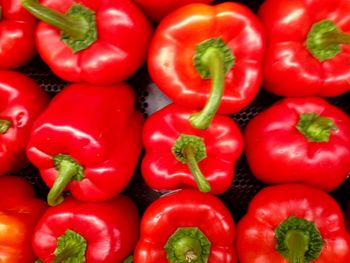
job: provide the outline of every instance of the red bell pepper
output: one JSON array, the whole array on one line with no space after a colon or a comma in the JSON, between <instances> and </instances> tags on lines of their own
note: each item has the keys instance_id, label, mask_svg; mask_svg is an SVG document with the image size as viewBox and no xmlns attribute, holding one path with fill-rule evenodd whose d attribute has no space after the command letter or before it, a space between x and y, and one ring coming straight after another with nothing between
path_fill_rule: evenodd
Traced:
<instances>
[{"instance_id":1,"label":"red bell pepper","mask_svg":"<svg viewBox=\"0 0 350 263\"><path fill-rule=\"evenodd\" d=\"M45 109L49 102L49 98L41 87L31 79L24 75L13 71L0 70L0 155L0 176L8 172L20 169L28 162L25 151L30 135L31 130L33 123L40 113Z\"/></svg>"},{"instance_id":2,"label":"red bell pepper","mask_svg":"<svg viewBox=\"0 0 350 263\"><path fill-rule=\"evenodd\" d=\"M134 254L134 263L176 263L181 262L188 263L192 262L225 263L232 263L236 262L236 253L234 247L235 231L235 227L233 219L229 211L221 201L215 196L190 189L182 190L163 196L155 201L148 207L143 216L141 222L141 227L140 238L136 246Z\"/></svg>"},{"instance_id":3,"label":"red bell pepper","mask_svg":"<svg viewBox=\"0 0 350 263\"><path fill-rule=\"evenodd\" d=\"M6 69L15 68L24 65L32 59L36 53L35 40L34 36L37 20L22 7L20 0L0 0L0 69Z\"/></svg>"},{"instance_id":4,"label":"red bell pepper","mask_svg":"<svg viewBox=\"0 0 350 263\"><path fill-rule=\"evenodd\" d=\"M350 4L348 0L292 0L265 0L260 9L259 14L266 33L267 45L263 71L264 81L264 87L271 92L283 96L305 96L309 95L336 96L344 93L350 90L349 80L350 76L349 64L350 54Z\"/></svg>"},{"instance_id":5,"label":"red bell pepper","mask_svg":"<svg viewBox=\"0 0 350 263\"><path fill-rule=\"evenodd\" d=\"M141 168L143 177L148 185L153 188L159 190L170 190L188 186L193 187L198 187L200 191L218 194L225 192L230 186L234 177L235 163L240 156L243 150L243 137L235 122L230 118L226 116L215 116L209 128L205 130L198 130L192 127L188 120L193 111L192 109L184 108L175 104L171 104L150 116L146 122L143 131L143 143L146 153L143 159Z\"/></svg>"},{"instance_id":6,"label":"red bell pepper","mask_svg":"<svg viewBox=\"0 0 350 263\"><path fill-rule=\"evenodd\" d=\"M72 198L68 198L65 202L55 207L50 207L40 220L35 229L32 241L33 248L38 257L45 263L75 262L96 263L113 263L122 262L133 250L139 236L139 216L137 207L127 196L119 195L108 202L88 203L80 202Z\"/></svg>"},{"instance_id":7,"label":"red bell pepper","mask_svg":"<svg viewBox=\"0 0 350 263\"><path fill-rule=\"evenodd\" d=\"M264 46L262 28L254 13L247 7L239 3L228 2L213 6L202 4L191 4L178 9L165 18L159 25L152 40L148 60L149 70L152 78L159 88L173 101L181 105L198 109L204 107L201 111L192 115L190 120L193 126L199 129L204 129L208 127L216 112L223 114L230 114L238 111L249 104L255 97L260 87L261 81L261 63Z\"/></svg>"},{"instance_id":8,"label":"red bell pepper","mask_svg":"<svg viewBox=\"0 0 350 263\"><path fill-rule=\"evenodd\" d=\"M237 227L237 247L239 263L259 263L263 262L284 263L297 263L304 262L321 263L332 262L343 263L350 262L350 237L345 227L343 214L337 203L328 195L322 191L305 185L297 184L286 184L284 185L267 187L257 194L251 202L247 214L242 218Z\"/></svg>"},{"instance_id":9,"label":"red bell pepper","mask_svg":"<svg viewBox=\"0 0 350 263\"><path fill-rule=\"evenodd\" d=\"M155 0L134 0L144 11L147 15L149 17L153 20L157 22L161 21L165 16L169 14L173 11L180 7L184 6L191 3L203 3L207 4L213 2L213 0L179 0L175 1L171 0L161 0L163 1Z\"/></svg>"},{"instance_id":10,"label":"red bell pepper","mask_svg":"<svg viewBox=\"0 0 350 263\"><path fill-rule=\"evenodd\" d=\"M27 155L30 160L39 170L43 179L51 189L48 195L48 203L53 206L63 201L62 193L65 189L70 190L73 196L82 201L100 201L112 198L126 187L132 176L142 148L141 133L143 121L142 114L134 110L135 94L131 87L126 84L121 83L111 86L94 86L83 83L68 85L57 95L53 99L48 108L39 117L34 125L27 149Z\"/></svg>"},{"instance_id":11,"label":"red bell pepper","mask_svg":"<svg viewBox=\"0 0 350 263\"><path fill-rule=\"evenodd\" d=\"M36 257L31 246L31 240L34 228L47 207L45 202L36 198L33 189L30 184L20 177L10 176L4 176L0 178L0 261L2 263L17 263L34 262Z\"/></svg>"},{"instance_id":12,"label":"red bell pepper","mask_svg":"<svg viewBox=\"0 0 350 263\"><path fill-rule=\"evenodd\" d=\"M326 191L332 190L339 186L346 178L350 171L350 120L346 113L321 98L313 97L291 98L283 99L255 117L249 122L244 132L246 157L253 174L259 179L265 182L274 184L300 182L311 185Z\"/></svg>"},{"instance_id":13,"label":"red bell pepper","mask_svg":"<svg viewBox=\"0 0 350 263\"><path fill-rule=\"evenodd\" d=\"M121 0L117 1L111 0L98 1L92 0L60 0L43 0L40 5L39 0L22 0L23 6L40 19L44 21L39 23L36 33L36 42L38 51L42 58L56 75L65 80L72 82L86 81L98 85L108 85L124 80L129 77L145 62L149 44L153 29L151 24L139 8L129 0Z\"/></svg>"}]
</instances>

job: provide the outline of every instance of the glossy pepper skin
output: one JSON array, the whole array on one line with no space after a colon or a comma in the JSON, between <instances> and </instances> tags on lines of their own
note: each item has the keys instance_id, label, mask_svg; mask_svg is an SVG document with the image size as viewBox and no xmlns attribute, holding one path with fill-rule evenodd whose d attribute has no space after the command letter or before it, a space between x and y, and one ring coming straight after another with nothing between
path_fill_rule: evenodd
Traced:
<instances>
[{"instance_id":1,"label":"glossy pepper skin","mask_svg":"<svg viewBox=\"0 0 350 263\"><path fill-rule=\"evenodd\" d=\"M35 41L34 34L37 22L34 16L28 13L21 5L20 0L1 0L0 3L0 69L7 69L16 68L25 64L31 60L36 53Z\"/></svg>"},{"instance_id":2,"label":"glossy pepper skin","mask_svg":"<svg viewBox=\"0 0 350 263\"><path fill-rule=\"evenodd\" d=\"M171 100L180 105L202 110L190 117L193 126L199 129L204 129L208 127L216 112L223 114L230 114L238 111L249 104L255 97L260 87L261 81L261 65L264 47L264 42L262 28L260 23L253 12L247 7L238 3L228 2L212 6L204 4L190 4L178 9L165 18L158 26L151 44L148 60L149 73L156 84Z\"/></svg>"},{"instance_id":3,"label":"glossy pepper skin","mask_svg":"<svg viewBox=\"0 0 350 263\"><path fill-rule=\"evenodd\" d=\"M141 168L143 177L150 187L159 190L172 190L183 187L197 187L204 192L210 192L214 194L219 194L225 192L231 184L234 176L235 163L240 156L243 150L243 137L236 123L230 118L226 116L216 115L208 129L204 130L198 130L192 127L188 120L194 109L185 108L175 104L171 104L150 116L145 123L143 130L143 144L146 152L142 162ZM191 155L196 159L191 162Z\"/></svg>"},{"instance_id":4,"label":"glossy pepper skin","mask_svg":"<svg viewBox=\"0 0 350 263\"><path fill-rule=\"evenodd\" d=\"M151 204L147 209L142 217L140 237L134 252L134 263L171 263L178 262L185 263L189 262L228 263L232 263L236 262L236 253L234 248L235 232L235 224L229 211L220 200L215 196L190 189L186 189L162 196Z\"/></svg>"},{"instance_id":5,"label":"glossy pepper skin","mask_svg":"<svg viewBox=\"0 0 350 263\"><path fill-rule=\"evenodd\" d=\"M310 262L315 263L337 262L342 263L350 262L350 237L345 228L343 214L339 206L334 199L321 190L304 185L298 184L286 184L284 185L267 187L257 194L250 203L247 214L242 218L237 227L237 248L239 261L242 263L263 263L267 262L282 263ZM287 245L282 245L285 241Z\"/></svg>"},{"instance_id":6,"label":"glossy pepper skin","mask_svg":"<svg viewBox=\"0 0 350 263\"><path fill-rule=\"evenodd\" d=\"M31 246L31 240L35 225L36 225L40 218L47 208L47 206L45 202L35 197L34 191L30 184L20 177L10 176L4 176L0 178L0 243L0 262L5 263L14 263L35 262L36 257Z\"/></svg>"},{"instance_id":7,"label":"glossy pepper skin","mask_svg":"<svg viewBox=\"0 0 350 263\"><path fill-rule=\"evenodd\" d=\"M323 1L313 0L309 1L305 0L267 0L261 6L259 14L266 33L267 44L263 70L264 81L263 86L269 91L281 96L306 96L310 95L329 96L336 96L347 92L350 88L349 80L350 76L349 66L350 50L350 4L348 0L327 0Z\"/></svg>"},{"instance_id":8,"label":"glossy pepper skin","mask_svg":"<svg viewBox=\"0 0 350 263\"><path fill-rule=\"evenodd\" d=\"M170 0L165 0L161 1L155 0L134 0L144 11L147 15L149 17L153 20L157 22L159 22L167 15L178 8L188 4L195 3L201 3L208 4L214 1L212 0L180 0L176 1Z\"/></svg>"},{"instance_id":9,"label":"glossy pepper skin","mask_svg":"<svg viewBox=\"0 0 350 263\"><path fill-rule=\"evenodd\" d=\"M55 207L50 207L42 217L35 229L32 241L32 244L36 254L44 263L61 262L71 262L67 260L77 260L73 262L100 263L112 263L121 262L131 254L138 239L139 235L139 215L135 205L127 196L119 195L108 201L104 202L90 203L80 202L72 198L68 198L65 202Z\"/></svg>"},{"instance_id":10,"label":"glossy pepper skin","mask_svg":"<svg viewBox=\"0 0 350 263\"><path fill-rule=\"evenodd\" d=\"M346 179L350 171L350 120L346 113L322 98L314 97L307 97L303 98L287 98L281 100L253 118L248 124L244 132L245 146L245 152L249 166L253 174L259 179L270 184L291 183L301 182L328 191L335 189Z\"/></svg>"},{"instance_id":11,"label":"glossy pepper skin","mask_svg":"<svg viewBox=\"0 0 350 263\"><path fill-rule=\"evenodd\" d=\"M8 70L0 70L0 176L8 172L18 170L28 163L25 150L30 136L32 126L37 117L42 113L49 103L49 99L45 92L35 81L20 73Z\"/></svg>"},{"instance_id":12,"label":"glossy pepper skin","mask_svg":"<svg viewBox=\"0 0 350 263\"><path fill-rule=\"evenodd\" d=\"M111 86L94 86L84 83L67 85L58 95L54 97L47 109L39 117L34 124L27 150L27 155L30 160L40 171L42 177L51 190L48 196L49 205L55 205L63 201L61 194L64 189L70 190L73 196L82 201L100 201L112 198L126 187L132 176L142 148L141 135L143 120L141 113L135 111L134 107L135 101L135 93L129 85L122 83Z\"/></svg>"},{"instance_id":13,"label":"glossy pepper skin","mask_svg":"<svg viewBox=\"0 0 350 263\"><path fill-rule=\"evenodd\" d=\"M127 79L145 62L149 44L153 29L151 24L139 8L132 2L128 0L115 1L111 0L65 0L61 1L51 0L40 1L36 0L22 0L22 5L39 18L47 22L40 22L36 31L36 44L40 55L54 73L61 78L70 82L87 82L97 85L109 85Z\"/></svg>"}]
</instances>

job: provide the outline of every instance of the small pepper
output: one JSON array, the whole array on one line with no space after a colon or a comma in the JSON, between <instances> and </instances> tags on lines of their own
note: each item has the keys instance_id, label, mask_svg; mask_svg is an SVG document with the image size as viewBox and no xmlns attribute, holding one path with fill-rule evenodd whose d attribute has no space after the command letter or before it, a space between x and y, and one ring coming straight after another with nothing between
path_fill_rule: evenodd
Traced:
<instances>
[{"instance_id":1,"label":"small pepper","mask_svg":"<svg viewBox=\"0 0 350 263\"><path fill-rule=\"evenodd\" d=\"M338 96L350 90L350 72L349 68L350 48L350 6L348 0L266 0L260 7L259 16L264 27L267 43L263 69L263 85L268 91L281 96L295 97L315 95L324 96Z\"/></svg>"},{"instance_id":2,"label":"small pepper","mask_svg":"<svg viewBox=\"0 0 350 263\"><path fill-rule=\"evenodd\" d=\"M25 64L31 60L36 53L35 40L34 34L37 23L37 19L33 16L22 7L20 0L0 0L0 69L7 69L16 68Z\"/></svg>"},{"instance_id":3,"label":"small pepper","mask_svg":"<svg viewBox=\"0 0 350 263\"><path fill-rule=\"evenodd\" d=\"M350 236L346 230L342 211L336 201L323 191L312 187L300 184L285 184L278 186L271 186L264 189L255 196L251 202L247 213L241 220L237 227L237 247L239 262L244 263L258 263L262 262L285 263L319 263L332 262L343 263L350 262Z\"/></svg>"},{"instance_id":4,"label":"small pepper","mask_svg":"<svg viewBox=\"0 0 350 263\"><path fill-rule=\"evenodd\" d=\"M253 12L247 7L238 3L226 2L218 5L195 4L187 5L176 10L162 20L157 29L151 43L148 60L148 66L151 77L155 83L171 100L180 105L202 110L193 114L190 119L191 124L198 129L206 129L217 112L221 114L229 114L239 111L253 100L259 91L262 77L261 66L264 48L264 42L261 24Z\"/></svg>"},{"instance_id":5,"label":"small pepper","mask_svg":"<svg viewBox=\"0 0 350 263\"><path fill-rule=\"evenodd\" d=\"M162 196L151 204L147 209L144 214L141 221L141 235L134 252L134 263L192 263L196 262L211 263L236 263L236 254L234 246L235 234L235 227L233 219L230 212L220 200L215 196L190 189L186 189Z\"/></svg>"},{"instance_id":6,"label":"small pepper","mask_svg":"<svg viewBox=\"0 0 350 263\"><path fill-rule=\"evenodd\" d=\"M141 169L143 177L148 185L153 188L159 190L171 190L183 187L198 187L200 191L218 194L225 192L231 184L234 177L235 163L240 156L243 150L243 137L237 125L232 119L226 116L216 115L208 129L204 130L198 130L192 127L188 120L194 110L182 107L175 104L171 104L150 116L145 123L143 131L143 143L146 152L143 159Z\"/></svg>"},{"instance_id":7,"label":"small pepper","mask_svg":"<svg viewBox=\"0 0 350 263\"><path fill-rule=\"evenodd\" d=\"M28 143L33 123L36 119L44 110L47 106L49 102L49 98L45 92L35 81L24 75L14 71L4 70L0 70L0 155L0 176L11 171L16 171L28 163L25 150Z\"/></svg>"},{"instance_id":8,"label":"small pepper","mask_svg":"<svg viewBox=\"0 0 350 263\"><path fill-rule=\"evenodd\" d=\"M48 195L48 204L56 205L63 201L62 191L70 190L73 196L82 201L100 201L109 199L123 190L127 185L133 175L142 147L141 135L143 122L142 114L135 111L135 93L129 85L122 83L111 86L94 86L84 83L67 85L62 91L55 96L48 107L39 117L35 123L27 149L27 155L31 162L38 168L43 179L51 189Z\"/></svg>"},{"instance_id":9,"label":"small pepper","mask_svg":"<svg viewBox=\"0 0 350 263\"><path fill-rule=\"evenodd\" d=\"M31 185L22 178L14 176L4 176L0 178L0 263L17 263L34 262L36 257L31 246L31 240L35 225L36 225L40 218L47 208L45 201L35 198L35 194Z\"/></svg>"},{"instance_id":10,"label":"small pepper","mask_svg":"<svg viewBox=\"0 0 350 263\"><path fill-rule=\"evenodd\" d=\"M23 6L30 12L44 22L40 22L36 31L36 43L39 54L55 74L61 78L70 82L79 82L84 81L98 85L109 85L127 79L145 62L149 44L153 30L151 24L143 13L131 0L109 0L105 1L85 0L45 0L40 2L36 0L22 0Z\"/></svg>"},{"instance_id":11,"label":"small pepper","mask_svg":"<svg viewBox=\"0 0 350 263\"><path fill-rule=\"evenodd\" d=\"M305 97L303 98L284 98L252 119L248 124L244 132L245 144L245 154L252 173L259 179L269 184L292 183L304 183L328 191L335 190L346 178L350 172L350 120L346 113L320 97Z\"/></svg>"},{"instance_id":12,"label":"small pepper","mask_svg":"<svg viewBox=\"0 0 350 263\"><path fill-rule=\"evenodd\" d=\"M33 235L32 244L36 254L45 263L59 263L63 262L92 263L114 263L121 262L128 257L133 250L139 237L139 216L137 207L127 196L119 195L114 198L105 202L87 203L78 201L72 198L68 198L65 202L55 207L50 207L42 217L36 227Z\"/></svg>"}]
</instances>

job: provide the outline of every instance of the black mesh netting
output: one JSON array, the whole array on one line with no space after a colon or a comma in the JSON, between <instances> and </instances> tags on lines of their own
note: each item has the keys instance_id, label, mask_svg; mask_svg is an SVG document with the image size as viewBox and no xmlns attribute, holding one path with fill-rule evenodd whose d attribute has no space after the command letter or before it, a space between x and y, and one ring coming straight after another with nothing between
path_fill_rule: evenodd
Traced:
<instances>
[{"instance_id":1,"label":"black mesh netting","mask_svg":"<svg viewBox=\"0 0 350 263\"><path fill-rule=\"evenodd\" d=\"M248 204L255 194L265 186L251 175L244 156L244 154L237 163L235 179L228 191L220 196L232 213L237 221L246 211ZM138 94L137 109L143 113L146 117L151 112L163 106L161 105L154 105L160 102L163 104L168 101L161 94L157 94L157 90L152 86L145 65L127 81L134 87ZM44 90L52 97L64 87L66 83L53 75L45 64L37 56L32 62L18 70L37 81ZM125 193L135 201L141 212L153 201L159 197L162 193L154 191L144 184L139 169L137 167L134 177L125 191ZM243 129L250 119L258 113L269 106L280 98L261 90L255 100L247 107L232 116L239 126ZM23 177L33 184L37 193L41 198L45 198L48 191L48 189L41 179L37 170L31 165L28 166L16 172L12 172L11 175L18 175ZM350 179L348 179L337 189L331 193L344 208L350 192ZM328 100L350 114L350 105L349 103L350 95L349 91L347 94L337 97ZM239 1L246 4L255 11L262 1L256 1Z\"/></svg>"}]
</instances>

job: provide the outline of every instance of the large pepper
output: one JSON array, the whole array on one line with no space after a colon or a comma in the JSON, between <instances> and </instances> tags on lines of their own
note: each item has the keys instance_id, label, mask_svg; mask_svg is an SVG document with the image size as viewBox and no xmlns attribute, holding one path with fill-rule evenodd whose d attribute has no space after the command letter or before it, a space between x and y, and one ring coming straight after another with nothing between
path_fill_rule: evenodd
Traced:
<instances>
[{"instance_id":1,"label":"large pepper","mask_svg":"<svg viewBox=\"0 0 350 263\"><path fill-rule=\"evenodd\" d=\"M323 263L330 262L345 263L350 262L350 237L345 227L343 214L338 204L328 195L322 191L305 185L293 184L287 184L278 186L272 186L264 189L256 195L250 204L247 214L242 218L237 227L237 250L240 263L259 263L263 262L284 263Z\"/></svg>"},{"instance_id":2,"label":"large pepper","mask_svg":"<svg viewBox=\"0 0 350 263\"><path fill-rule=\"evenodd\" d=\"M272 0L266 0L262 5L259 12L266 34L267 46L263 72L264 80L264 87L269 91L282 96L305 96L310 95L331 96L337 96L350 90L349 80L350 76L349 64L350 54L350 2L346 0Z\"/></svg>"},{"instance_id":3,"label":"large pepper","mask_svg":"<svg viewBox=\"0 0 350 263\"><path fill-rule=\"evenodd\" d=\"M12 71L4 71L0 71L0 176L8 172L17 170L21 168L28 162L25 151L29 139L32 126L34 122L39 115L47 106L49 102L49 98L44 91L37 83L23 74Z\"/></svg>"},{"instance_id":4,"label":"large pepper","mask_svg":"<svg viewBox=\"0 0 350 263\"><path fill-rule=\"evenodd\" d=\"M137 208L133 202L127 197L119 194L118 196L106 202L92 203L84 203L68 197L65 202L55 207L50 207L42 217L35 229L33 236L32 244L35 252L40 259L45 263L77 262L92 263L120 263L131 254L135 246L139 236L139 216Z\"/></svg>"},{"instance_id":5,"label":"large pepper","mask_svg":"<svg viewBox=\"0 0 350 263\"><path fill-rule=\"evenodd\" d=\"M27 150L28 157L33 164L38 167L44 180L51 189L48 195L48 201L50 205L55 205L63 201L61 194L66 188L78 199L85 201L97 201L109 199L120 192L126 187L132 176L142 148L141 135L143 120L141 113L135 111L134 107L135 101L135 94L131 87L126 84L122 83L111 86L93 86L83 83L68 85L52 100L48 108L39 117L35 122Z\"/></svg>"},{"instance_id":6,"label":"large pepper","mask_svg":"<svg viewBox=\"0 0 350 263\"><path fill-rule=\"evenodd\" d=\"M147 15L147 16L151 18L155 21L158 22L160 21L167 15L178 8L191 3L205 3L207 4L214 1L212 0L176 0L178 1L170 0L161 0L163 1L155 0L134 0L144 11Z\"/></svg>"},{"instance_id":7,"label":"large pepper","mask_svg":"<svg viewBox=\"0 0 350 263\"><path fill-rule=\"evenodd\" d=\"M143 216L141 222L141 235L134 252L134 263L190 263L198 262L219 263L232 263L236 262L236 254L234 246L235 234L235 224L229 211L221 201L216 196L189 189L176 192L166 195L155 201L148 207Z\"/></svg>"},{"instance_id":8,"label":"large pepper","mask_svg":"<svg viewBox=\"0 0 350 263\"><path fill-rule=\"evenodd\" d=\"M7 69L19 67L30 61L36 53L35 40L34 36L36 25L36 21L35 17L28 13L21 5L20 0L0 0L0 69Z\"/></svg>"},{"instance_id":9,"label":"large pepper","mask_svg":"<svg viewBox=\"0 0 350 263\"><path fill-rule=\"evenodd\" d=\"M36 33L36 41L38 52L54 73L61 78L71 82L85 81L98 85L112 84L130 77L145 61L152 32L152 25L135 4L128 0L107 0L103 1L89 0L60 0L43 0L40 5L39 0L22 0L23 6L40 19L44 21L39 23Z\"/></svg>"},{"instance_id":10,"label":"large pepper","mask_svg":"<svg viewBox=\"0 0 350 263\"><path fill-rule=\"evenodd\" d=\"M193 187L198 187L200 191L218 194L225 192L229 187L234 177L235 163L240 156L243 150L243 137L235 122L230 118L226 116L215 116L209 128L205 130L198 130L192 127L188 121L189 117L193 113L192 109L184 108L175 104L171 104L150 116L146 122L143 131L143 143L146 153L142 162L142 174L146 182L153 188L159 190L170 190L188 186Z\"/></svg>"},{"instance_id":11,"label":"large pepper","mask_svg":"<svg viewBox=\"0 0 350 263\"><path fill-rule=\"evenodd\" d=\"M165 18L159 25L152 40L148 60L149 70L152 78L159 88L171 99L176 103L185 106L203 110L192 115L190 120L193 126L199 129L204 129L208 127L216 112L224 114L230 114L238 111L249 104L255 97L260 87L261 81L261 62L263 54L264 45L262 29L260 23L253 12L245 6L238 3L228 2L213 6L202 4L190 4L178 9Z\"/></svg>"},{"instance_id":12,"label":"large pepper","mask_svg":"<svg viewBox=\"0 0 350 263\"><path fill-rule=\"evenodd\" d=\"M4 176L0 178L0 263L27 263L35 261L36 257L31 246L31 241L35 226L46 209L47 207L46 203L39 199L35 198L35 194L30 184L20 177L10 176Z\"/></svg>"},{"instance_id":13,"label":"large pepper","mask_svg":"<svg viewBox=\"0 0 350 263\"><path fill-rule=\"evenodd\" d=\"M248 124L244 133L246 146L245 151L248 163L254 175L259 179L265 182L274 184L300 182L314 186L326 191L332 190L339 186L346 178L350 172L350 120L346 113L322 98L311 97L303 98L289 98L281 100L252 119Z\"/></svg>"}]
</instances>

